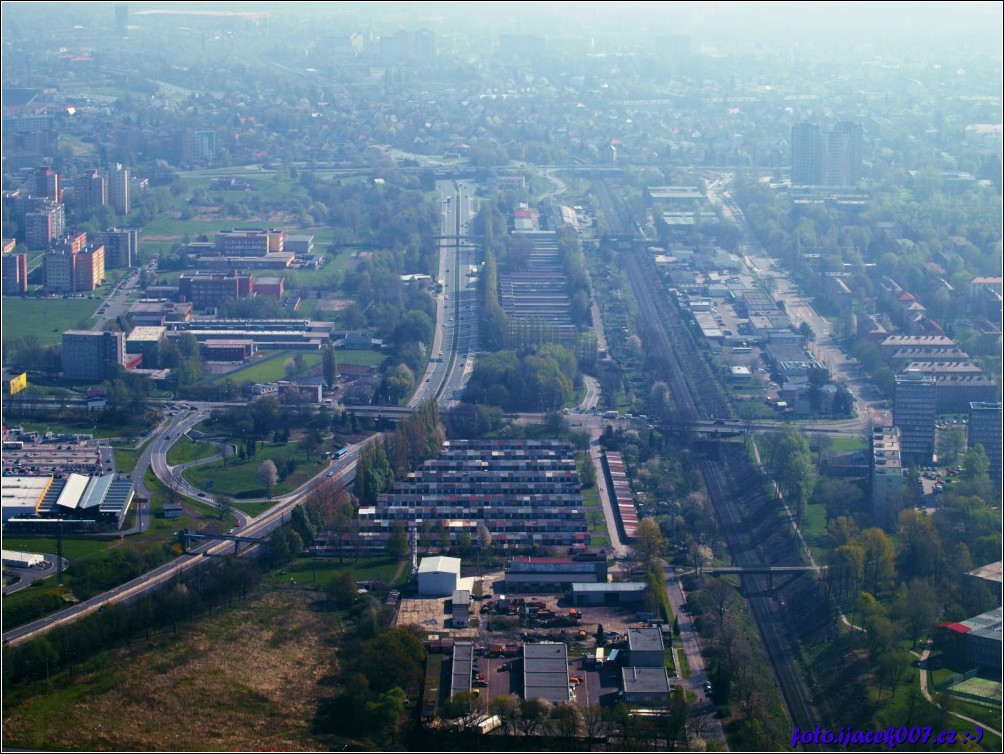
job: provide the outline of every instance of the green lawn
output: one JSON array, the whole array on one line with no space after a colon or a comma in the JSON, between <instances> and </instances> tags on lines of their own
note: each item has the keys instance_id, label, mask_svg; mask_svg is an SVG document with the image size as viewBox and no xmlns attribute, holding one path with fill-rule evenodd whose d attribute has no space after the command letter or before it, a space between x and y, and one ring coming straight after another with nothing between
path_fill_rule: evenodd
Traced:
<instances>
[{"instance_id":1,"label":"green lawn","mask_svg":"<svg viewBox=\"0 0 1004 754\"><path fill-rule=\"evenodd\" d=\"M266 459L272 459L279 469L283 468L288 459L295 459L298 465L295 471L270 491L273 496L281 495L293 490L318 473L327 463L316 456L308 462L294 441L284 445L267 444L258 447L255 457L245 461L230 460L225 468L222 460L212 463L188 469L183 473L184 478L194 486L217 495L225 495L236 500L266 496L265 488L257 481L257 472ZM207 485L211 480L213 484L211 491Z\"/></svg>"},{"instance_id":2,"label":"green lawn","mask_svg":"<svg viewBox=\"0 0 1004 754\"><path fill-rule=\"evenodd\" d=\"M274 503L260 503L242 502L234 499L233 504L233 508L242 512L252 517L257 517L266 511L274 505Z\"/></svg>"},{"instance_id":3,"label":"green lawn","mask_svg":"<svg viewBox=\"0 0 1004 754\"><path fill-rule=\"evenodd\" d=\"M802 533L814 556L818 562L823 562L828 551L828 541L826 529L826 513L825 506L821 504L806 505L806 513L801 525Z\"/></svg>"},{"instance_id":4,"label":"green lawn","mask_svg":"<svg viewBox=\"0 0 1004 754\"><path fill-rule=\"evenodd\" d=\"M286 363L294 358L295 354L288 351L271 352L261 351L255 358L252 364L227 374L214 377L210 382L221 383L228 379L236 383L266 383L284 379ZM322 354L318 352L296 352L302 354L306 365L308 369L315 366L321 362Z\"/></svg>"},{"instance_id":5,"label":"green lawn","mask_svg":"<svg viewBox=\"0 0 1004 754\"><path fill-rule=\"evenodd\" d=\"M63 556L71 560L98 555L108 549L109 540L90 539L76 539L64 537L63 542ZM15 537L5 536L3 542L4 549L19 551L55 554L57 546L55 538Z\"/></svg>"},{"instance_id":6,"label":"green lawn","mask_svg":"<svg viewBox=\"0 0 1004 754\"><path fill-rule=\"evenodd\" d=\"M325 587L335 575L350 571L355 581L381 581L387 583L402 583L408 579L408 568L401 569L401 575L397 582L393 582L399 568L399 562L391 558L365 558L357 560L347 559L341 562L336 558L300 556L280 570L271 573L265 577L265 583L282 584L292 583L301 584L315 584L319 587Z\"/></svg>"},{"instance_id":7,"label":"green lawn","mask_svg":"<svg viewBox=\"0 0 1004 754\"><path fill-rule=\"evenodd\" d=\"M351 350L337 349L335 355L337 364L346 364L362 366L378 366L387 358L387 354L379 351L371 350Z\"/></svg>"},{"instance_id":8,"label":"green lawn","mask_svg":"<svg viewBox=\"0 0 1004 754\"><path fill-rule=\"evenodd\" d=\"M177 465L213 456L219 454L220 449L213 445L203 442L198 442L187 439L182 439L171 447L167 454L167 462L171 465Z\"/></svg>"},{"instance_id":9,"label":"green lawn","mask_svg":"<svg viewBox=\"0 0 1004 754\"><path fill-rule=\"evenodd\" d=\"M301 299L301 304L295 315L300 318L312 319L316 319L315 312L318 304L320 300L315 297L305 298Z\"/></svg>"},{"instance_id":10,"label":"green lawn","mask_svg":"<svg viewBox=\"0 0 1004 754\"><path fill-rule=\"evenodd\" d=\"M87 417L86 412L81 408L82 418L78 421L54 421L34 422L28 421L20 423L27 431L50 432L65 434L92 434L97 438L104 438L117 437L130 428L119 425L98 425L93 422L91 417Z\"/></svg>"},{"instance_id":11,"label":"green lawn","mask_svg":"<svg viewBox=\"0 0 1004 754\"><path fill-rule=\"evenodd\" d=\"M1 319L4 340L24 337L30 334L37 338L41 346L61 344L63 331L74 329L90 329L94 322L92 316L102 302L98 299L26 298L4 297Z\"/></svg>"},{"instance_id":12,"label":"green lawn","mask_svg":"<svg viewBox=\"0 0 1004 754\"><path fill-rule=\"evenodd\" d=\"M862 451L867 449L867 442L862 438L858 438L838 436L830 438L830 442L829 446L832 451L840 453L846 453L858 451Z\"/></svg>"},{"instance_id":13,"label":"green lawn","mask_svg":"<svg viewBox=\"0 0 1004 754\"><path fill-rule=\"evenodd\" d=\"M116 471L122 473L131 472L136 466L141 455L141 451L131 448L116 448L113 449Z\"/></svg>"}]
</instances>

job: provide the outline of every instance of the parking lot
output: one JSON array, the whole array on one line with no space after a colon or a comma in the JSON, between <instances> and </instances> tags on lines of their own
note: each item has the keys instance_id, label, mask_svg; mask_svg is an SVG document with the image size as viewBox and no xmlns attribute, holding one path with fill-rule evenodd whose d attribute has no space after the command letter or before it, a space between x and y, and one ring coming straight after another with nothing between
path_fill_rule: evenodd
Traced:
<instances>
[{"instance_id":1,"label":"parking lot","mask_svg":"<svg viewBox=\"0 0 1004 754\"><path fill-rule=\"evenodd\" d=\"M107 446L97 446L90 441L86 443L37 443L25 442L22 449L5 448L3 455L3 471L5 475L14 474L37 476L52 475L64 475L72 473L85 474L99 474L114 472L114 462L111 448Z\"/></svg>"}]
</instances>

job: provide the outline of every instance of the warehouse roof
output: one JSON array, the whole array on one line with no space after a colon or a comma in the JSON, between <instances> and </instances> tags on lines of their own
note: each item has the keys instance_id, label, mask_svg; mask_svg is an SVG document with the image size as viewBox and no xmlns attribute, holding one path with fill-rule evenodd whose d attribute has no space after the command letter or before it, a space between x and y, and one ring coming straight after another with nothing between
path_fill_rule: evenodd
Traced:
<instances>
[{"instance_id":1,"label":"warehouse roof","mask_svg":"<svg viewBox=\"0 0 1004 754\"><path fill-rule=\"evenodd\" d=\"M454 573L459 576L461 568L461 559L443 556L423 557L419 566L419 574L426 573L445 572Z\"/></svg>"},{"instance_id":2,"label":"warehouse roof","mask_svg":"<svg viewBox=\"0 0 1004 754\"><path fill-rule=\"evenodd\" d=\"M637 592L646 588L646 584L642 582L613 582L609 583L575 583L571 584L571 590L573 593L583 593L587 592L594 593Z\"/></svg>"},{"instance_id":3,"label":"warehouse roof","mask_svg":"<svg viewBox=\"0 0 1004 754\"><path fill-rule=\"evenodd\" d=\"M666 668L634 667L623 667L622 671L623 689L626 696L635 693L651 694L664 693L668 695L671 690L671 685Z\"/></svg>"},{"instance_id":4,"label":"warehouse roof","mask_svg":"<svg viewBox=\"0 0 1004 754\"><path fill-rule=\"evenodd\" d=\"M524 695L526 699L539 698L558 703L567 703L569 699L567 647L563 642L542 642L524 644Z\"/></svg>"}]
</instances>

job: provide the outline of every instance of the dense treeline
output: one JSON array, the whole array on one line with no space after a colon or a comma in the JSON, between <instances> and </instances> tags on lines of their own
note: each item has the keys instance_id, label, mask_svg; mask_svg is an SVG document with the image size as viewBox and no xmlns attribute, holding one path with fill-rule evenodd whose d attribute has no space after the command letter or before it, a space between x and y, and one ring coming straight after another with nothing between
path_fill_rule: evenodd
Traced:
<instances>
[{"instance_id":1,"label":"dense treeline","mask_svg":"<svg viewBox=\"0 0 1004 754\"><path fill-rule=\"evenodd\" d=\"M706 650L709 667L708 677L712 685L711 700L720 707L727 707L732 716L727 725L730 745L738 750L762 751L777 750L778 744L790 730L782 701L774 686L769 660L760 641L755 623L745 603L733 585L720 578L692 576L687 590L694 593L688 601L702 637L707 637Z\"/></svg>"},{"instance_id":2,"label":"dense treeline","mask_svg":"<svg viewBox=\"0 0 1004 754\"><path fill-rule=\"evenodd\" d=\"M180 624L232 603L235 598L243 599L261 578L260 564L252 559L206 559L202 568L151 596L109 606L64 627L55 628L45 635L14 647L5 647L3 667L5 689L10 688L66 670L73 674L75 666L86 663L92 656L121 642L129 642L143 632L146 636L170 626L175 633Z\"/></svg>"},{"instance_id":3,"label":"dense treeline","mask_svg":"<svg viewBox=\"0 0 1004 754\"><path fill-rule=\"evenodd\" d=\"M351 500L346 492L333 484L322 484L305 503L292 510L288 525L278 528L271 536L261 558L205 558L201 568L189 572L155 594L127 603L115 604L24 644L4 649L4 685L25 683L62 670L73 670L74 665L85 662L93 655L121 641L130 641L141 633L149 634L169 626L176 632L180 624L233 603L234 598L244 599L259 582L265 569L282 566L309 548L319 530L346 526L353 516ZM70 567L76 597L86 598L148 571L161 563L152 554L145 556L125 551L115 551L111 556L96 562L77 560ZM21 622L9 616L5 605L5 625L16 625Z\"/></svg>"},{"instance_id":4,"label":"dense treeline","mask_svg":"<svg viewBox=\"0 0 1004 754\"><path fill-rule=\"evenodd\" d=\"M498 351L478 360L464 393L464 401L471 403L480 403L499 407L507 411L529 410L534 411L556 411L574 399L578 368L578 362L574 355L560 345L549 343L540 346L536 351L520 356L514 351Z\"/></svg>"},{"instance_id":5,"label":"dense treeline","mask_svg":"<svg viewBox=\"0 0 1004 754\"><path fill-rule=\"evenodd\" d=\"M435 401L427 401L420 406L416 412L402 420L393 434L386 434L362 449L356 469L354 492L362 506L374 505L379 494L391 489L395 480L402 478L427 459L438 457L445 438L445 432L439 420L438 406Z\"/></svg>"},{"instance_id":6,"label":"dense treeline","mask_svg":"<svg viewBox=\"0 0 1004 754\"><path fill-rule=\"evenodd\" d=\"M434 239L438 231L439 206L435 199L421 190L418 178L391 170L379 180L325 180L305 170L298 178L314 201L323 205L327 211L327 223L336 230L334 246L348 246L360 244L373 244L382 250L373 256L388 257L390 265L400 274L407 272L433 273L438 249Z\"/></svg>"},{"instance_id":7,"label":"dense treeline","mask_svg":"<svg viewBox=\"0 0 1004 754\"><path fill-rule=\"evenodd\" d=\"M817 500L827 505L830 558L827 584L832 593L851 610L863 593L880 602L870 613L896 621L914 642L940 619L961 620L988 608L992 599L982 583L964 576L975 567L999 559L1002 543L1000 510L993 501L998 499L986 474L986 455L980 445L966 454L964 471L947 486L933 515L916 509L919 479L914 469L904 482L904 509L898 514L892 536L875 523L862 495L847 492L846 485L831 481ZM915 622L906 616L897 605L924 612L925 619ZM914 595L908 600L899 599L908 592Z\"/></svg>"}]
</instances>

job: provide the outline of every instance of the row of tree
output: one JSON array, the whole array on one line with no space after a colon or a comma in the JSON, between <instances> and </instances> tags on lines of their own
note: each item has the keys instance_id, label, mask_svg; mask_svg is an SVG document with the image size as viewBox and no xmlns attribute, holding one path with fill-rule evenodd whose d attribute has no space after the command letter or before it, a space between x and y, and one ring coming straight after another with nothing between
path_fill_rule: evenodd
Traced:
<instances>
[{"instance_id":1,"label":"row of tree","mask_svg":"<svg viewBox=\"0 0 1004 754\"><path fill-rule=\"evenodd\" d=\"M416 412L400 421L393 434L385 434L368 444L362 449L356 469L354 491L360 505L367 506L375 504L378 495L391 489L395 481L403 477L426 459L438 457L445 438L445 432L439 420L438 405L430 400L422 404Z\"/></svg>"}]
</instances>

